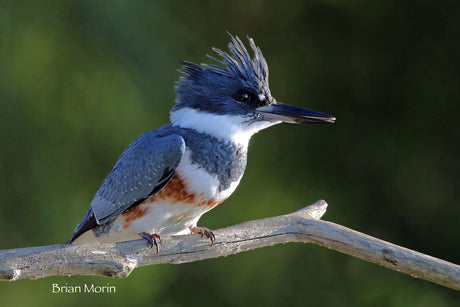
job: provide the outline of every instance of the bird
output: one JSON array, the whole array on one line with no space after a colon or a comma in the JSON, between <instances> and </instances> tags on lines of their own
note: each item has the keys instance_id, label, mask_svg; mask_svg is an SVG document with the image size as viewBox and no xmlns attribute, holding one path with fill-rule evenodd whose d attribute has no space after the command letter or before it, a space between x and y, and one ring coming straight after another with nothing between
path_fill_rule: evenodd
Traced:
<instances>
[{"instance_id":1,"label":"bird","mask_svg":"<svg viewBox=\"0 0 460 307\"><path fill-rule=\"evenodd\" d=\"M241 180L247 164L248 145L251 137L261 130L280 123L334 123L335 117L323 113L281 103L272 96L268 81L269 73L267 63L261 51L252 38L247 36L252 55L239 37L229 34L228 51L212 48L218 57L207 55L215 64L197 64L182 60L181 75L175 86L176 100L170 112L170 123L141 135L124 150L118 160L97 191L87 212L69 240L67 244L98 243L111 243L144 238L158 252L158 245L161 241L160 236L180 235L196 233L209 238L212 245L215 241L215 235L209 228L196 226L200 217L223 202L234 192Z\"/></svg>"}]
</instances>

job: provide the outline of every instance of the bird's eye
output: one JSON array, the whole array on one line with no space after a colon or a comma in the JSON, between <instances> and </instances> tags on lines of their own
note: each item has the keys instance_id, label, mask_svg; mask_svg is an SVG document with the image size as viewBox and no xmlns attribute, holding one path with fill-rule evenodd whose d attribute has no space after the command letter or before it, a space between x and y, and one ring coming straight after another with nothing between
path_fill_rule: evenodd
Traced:
<instances>
[{"instance_id":1,"label":"bird's eye","mask_svg":"<svg viewBox=\"0 0 460 307\"><path fill-rule=\"evenodd\" d=\"M239 102L247 102L251 100L251 94L246 91L239 91L234 95L234 99L238 101Z\"/></svg>"}]
</instances>

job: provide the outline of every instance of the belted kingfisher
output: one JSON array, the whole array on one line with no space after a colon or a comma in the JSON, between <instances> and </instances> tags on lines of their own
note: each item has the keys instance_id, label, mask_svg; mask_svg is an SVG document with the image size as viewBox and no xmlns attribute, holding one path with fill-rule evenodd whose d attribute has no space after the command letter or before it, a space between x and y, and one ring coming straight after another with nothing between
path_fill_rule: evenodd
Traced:
<instances>
[{"instance_id":1,"label":"belted kingfisher","mask_svg":"<svg viewBox=\"0 0 460 307\"><path fill-rule=\"evenodd\" d=\"M239 37L231 37L228 53L219 49L212 48L222 59L208 56L222 65L198 64L182 61L181 76L175 89L177 94L176 102L170 113L170 123L158 129L144 133L128 146L104 181L94 197L86 214L67 243L114 242L136 239L143 237L158 249L157 241L160 235L175 235L197 233L207 236L213 244L215 237L210 229L196 226L201 216L221 203L233 193L241 180L246 166L248 145L251 136L260 130L282 122L293 123L333 123L336 119L329 115L277 102L270 93L268 81L268 66L259 47L248 37L253 53L252 58Z\"/></svg>"}]
</instances>

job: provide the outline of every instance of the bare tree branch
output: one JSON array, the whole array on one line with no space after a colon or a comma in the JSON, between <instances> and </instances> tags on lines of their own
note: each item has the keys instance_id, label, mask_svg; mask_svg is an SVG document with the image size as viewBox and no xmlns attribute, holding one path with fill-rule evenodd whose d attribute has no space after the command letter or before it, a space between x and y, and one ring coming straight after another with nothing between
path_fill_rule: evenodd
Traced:
<instances>
[{"instance_id":1,"label":"bare tree branch","mask_svg":"<svg viewBox=\"0 0 460 307\"><path fill-rule=\"evenodd\" d=\"M164 263L183 263L224 256L266 246L290 242L303 242L316 244L405 273L417 278L421 278L460 291L460 266L389 243L330 222L320 220L328 204L324 201L319 201L314 204L296 212L285 215L247 222L215 231L216 241L211 247L208 239L195 235L167 237L162 238L159 254L149 247L145 239L111 244L89 245L57 245L6 250L0 251L0 280L15 280L27 278L33 279L57 275L102 275L121 278L127 277L136 267Z\"/></svg>"}]
</instances>

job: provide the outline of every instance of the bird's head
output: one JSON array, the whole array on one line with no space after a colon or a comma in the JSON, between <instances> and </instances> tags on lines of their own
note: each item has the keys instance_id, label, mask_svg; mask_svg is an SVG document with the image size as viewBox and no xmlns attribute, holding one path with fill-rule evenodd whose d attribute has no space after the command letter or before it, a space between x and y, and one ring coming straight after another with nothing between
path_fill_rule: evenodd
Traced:
<instances>
[{"instance_id":1,"label":"bird's head","mask_svg":"<svg viewBox=\"0 0 460 307\"><path fill-rule=\"evenodd\" d=\"M177 83L176 90L177 96L176 103L171 112L171 120L173 124L186 128L191 128L220 137L228 137L236 141L248 142L251 135L262 129L281 122L294 123L333 123L335 118L326 114L280 103L271 95L268 82L268 68L267 63L259 47L256 46L252 38L248 38L250 46L253 51L252 58L240 38L231 36L231 41L228 46L229 53L216 48L212 49L222 58L220 59L208 56L222 65L204 64L199 65L188 62L183 62L183 68L179 71L184 74Z\"/></svg>"}]
</instances>

